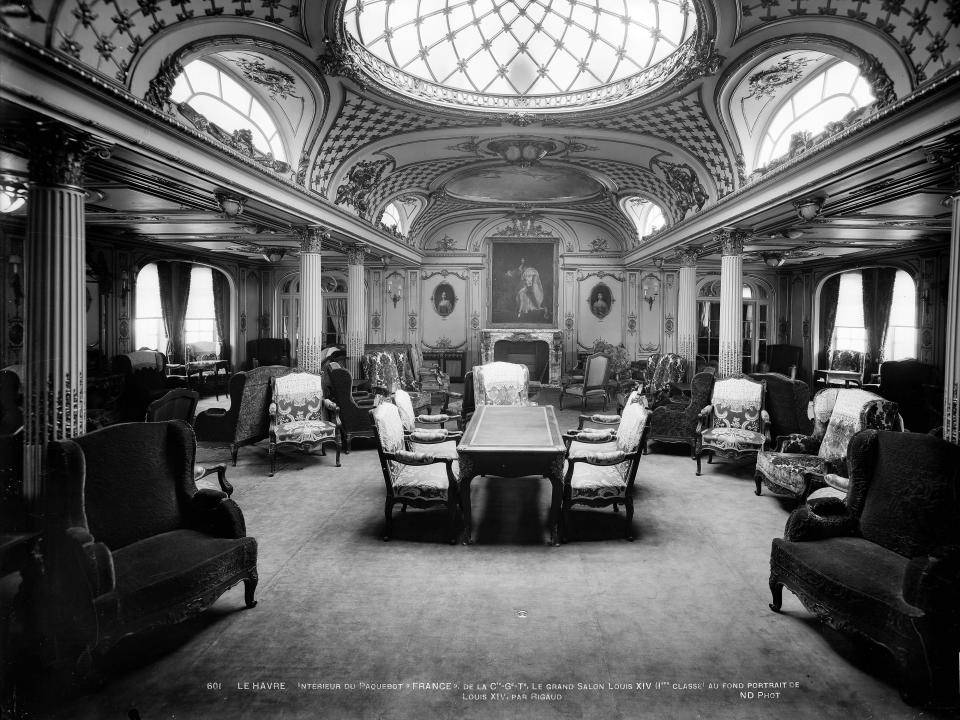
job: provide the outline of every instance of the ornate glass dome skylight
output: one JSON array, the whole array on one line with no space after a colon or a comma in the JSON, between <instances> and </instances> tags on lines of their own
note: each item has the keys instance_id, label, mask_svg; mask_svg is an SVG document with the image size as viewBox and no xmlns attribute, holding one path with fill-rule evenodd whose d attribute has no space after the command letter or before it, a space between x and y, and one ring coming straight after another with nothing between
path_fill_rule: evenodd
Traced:
<instances>
[{"instance_id":1,"label":"ornate glass dome skylight","mask_svg":"<svg viewBox=\"0 0 960 720\"><path fill-rule=\"evenodd\" d=\"M529 111L560 111L615 103L649 92L665 83L694 52L696 14L688 0L345 0L343 20L347 50L370 76L396 91L433 103L477 109Z\"/></svg>"}]
</instances>

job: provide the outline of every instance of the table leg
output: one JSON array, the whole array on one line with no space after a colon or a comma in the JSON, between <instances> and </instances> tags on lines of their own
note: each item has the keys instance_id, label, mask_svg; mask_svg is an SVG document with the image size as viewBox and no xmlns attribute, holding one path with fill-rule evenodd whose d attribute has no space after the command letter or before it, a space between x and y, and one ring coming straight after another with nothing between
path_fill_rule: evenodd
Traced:
<instances>
[{"instance_id":1,"label":"table leg","mask_svg":"<svg viewBox=\"0 0 960 720\"><path fill-rule=\"evenodd\" d=\"M563 489L563 478L564 456L561 454L551 462L550 472L548 476L552 486L552 495L548 521L550 530L550 542L552 546L560 546L559 524L562 509Z\"/></svg>"},{"instance_id":2,"label":"table leg","mask_svg":"<svg viewBox=\"0 0 960 720\"><path fill-rule=\"evenodd\" d=\"M472 461L461 453L459 460L459 492L463 526L462 539L462 545L468 545L472 544L472 513L470 491L471 482L475 474Z\"/></svg>"}]
</instances>

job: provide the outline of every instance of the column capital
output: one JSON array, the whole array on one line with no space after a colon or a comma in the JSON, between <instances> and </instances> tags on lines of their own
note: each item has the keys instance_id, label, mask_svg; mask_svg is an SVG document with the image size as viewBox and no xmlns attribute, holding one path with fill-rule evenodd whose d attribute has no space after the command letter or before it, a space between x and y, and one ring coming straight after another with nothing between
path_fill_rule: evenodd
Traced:
<instances>
[{"instance_id":1,"label":"column capital","mask_svg":"<svg viewBox=\"0 0 960 720\"><path fill-rule=\"evenodd\" d=\"M681 267L696 267L698 258L698 252L692 248L682 248L677 251L677 257Z\"/></svg>"},{"instance_id":2,"label":"column capital","mask_svg":"<svg viewBox=\"0 0 960 720\"><path fill-rule=\"evenodd\" d=\"M346 250L347 264L350 265L363 266L366 252L370 247L364 243L357 243Z\"/></svg>"},{"instance_id":3,"label":"column capital","mask_svg":"<svg viewBox=\"0 0 960 720\"><path fill-rule=\"evenodd\" d=\"M736 229L727 229L714 232L716 238L721 245L721 256L736 256L742 254L744 244L749 235L747 231Z\"/></svg>"},{"instance_id":4,"label":"column capital","mask_svg":"<svg viewBox=\"0 0 960 720\"><path fill-rule=\"evenodd\" d=\"M19 138L19 143L25 149L28 160L29 179L33 183L43 186L66 186L81 188L86 161L91 157L106 158L110 155L110 144L83 132L74 130L57 122L43 122L30 129L28 138L25 127L23 137Z\"/></svg>"},{"instance_id":5,"label":"column capital","mask_svg":"<svg viewBox=\"0 0 960 720\"><path fill-rule=\"evenodd\" d=\"M303 225L294 228L294 232L299 240L301 253L320 253L324 242L330 240L331 235L328 229L322 225Z\"/></svg>"}]
</instances>

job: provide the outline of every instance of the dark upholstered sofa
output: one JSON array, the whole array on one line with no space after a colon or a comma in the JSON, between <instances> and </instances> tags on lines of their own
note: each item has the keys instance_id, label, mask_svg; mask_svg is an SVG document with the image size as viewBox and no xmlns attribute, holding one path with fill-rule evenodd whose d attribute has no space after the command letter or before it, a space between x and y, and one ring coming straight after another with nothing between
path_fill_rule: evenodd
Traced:
<instances>
[{"instance_id":1,"label":"dark upholstered sofa","mask_svg":"<svg viewBox=\"0 0 960 720\"><path fill-rule=\"evenodd\" d=\"M267 439L269 430L270 379L293 372L290 367L273 365L255 368L251 370L238 372L231 376L228 388L230 403L230 408L212 408L199 413L194 422L197 439L204 442L221 442L230 444L232 461L235 466L239 447Z\"/></svg>"},{"instance_id":2,"label":"dark upholstered sofa","mask_svg":"<svg viewBox=\"0 0 960 720\"><path fill-rule=\"evenodd\" d=\"M960 641L960 447L925 434L864 430L852 437L847 450L851 483L845 500L830 498L797 508L787 520L784 537L772 540L770 584L775 612L781 608L782 586L789 588L811 612L830 625L868 639L890 651L898 665L902 696L909 702L957 700ZM785 620L795 633L808 630Z\"/></svg>"},{"instance_id":3,"label":"dark upholstered sofa","mask_svg":"<svg viewBox=\"0 0 960 720\"><path fill-rule=\"evenodd\" d=\"M203 611L231 586L244 581L246 607L253 607L257 575L257 542L246 535L244 517L238 505L217 489L197 489L194 480L195 439L191 427L181 420L153 423L122 423L69 440L53 441L48 447L48 492L44 500L44 527L41 539L42 567L31 567L25 574L23 591L36 619L42 658L46 663L87 671L94 660L127 635L184 620Z\"/></svg>"}]
</instances>

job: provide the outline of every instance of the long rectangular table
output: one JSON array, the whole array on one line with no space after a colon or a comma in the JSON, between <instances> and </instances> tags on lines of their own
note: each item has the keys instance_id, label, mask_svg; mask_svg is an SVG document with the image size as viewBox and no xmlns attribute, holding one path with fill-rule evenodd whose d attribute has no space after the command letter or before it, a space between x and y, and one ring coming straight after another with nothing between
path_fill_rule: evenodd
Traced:
<instances>
[{"instance_id":1,"label":"long rectangular table","mask_svg":"<svg viewBox=\"0 0 960 720\"><path fill-rule=\"evenodd\" d=\"M544 476L551 480L552 490L549 523L552 545L558 545L565 448L553 406L479 406L474 414L458 447L459 459L459 485L463 522L463 544L472 544L472 527L470 485L476 475L490 475L504 477Z\"/></svg>"}]
</instances>

